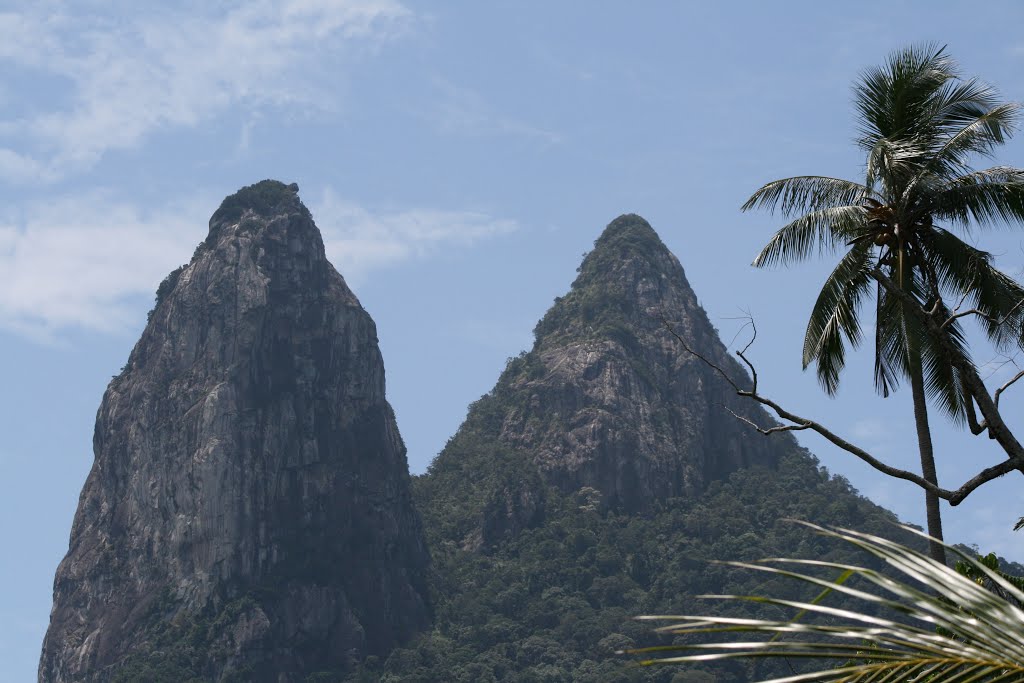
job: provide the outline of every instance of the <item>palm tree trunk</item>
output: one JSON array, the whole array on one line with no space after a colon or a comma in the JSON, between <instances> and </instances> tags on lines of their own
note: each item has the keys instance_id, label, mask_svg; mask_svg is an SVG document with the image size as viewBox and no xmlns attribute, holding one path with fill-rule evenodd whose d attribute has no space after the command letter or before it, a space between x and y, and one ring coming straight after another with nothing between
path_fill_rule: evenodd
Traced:
<instances>
[{"instance_id":1,"label":"palm tree trunk","mask_svg":"<svg viewBox=\"0 0 1024 683\"><path fill-rule=\"evenodd\" d=\"M923 479L937 486L937 477L929 424L923 374L920 354L911 352L910 375L913 400L915 421ZM940 505L940 498L934 493L926 490L926 513L928 534L934 539L943 540ZM929 553L933 560L946 564L946 557L944 546L934 541L929 541Z\"/></svg>"}]
</instances>

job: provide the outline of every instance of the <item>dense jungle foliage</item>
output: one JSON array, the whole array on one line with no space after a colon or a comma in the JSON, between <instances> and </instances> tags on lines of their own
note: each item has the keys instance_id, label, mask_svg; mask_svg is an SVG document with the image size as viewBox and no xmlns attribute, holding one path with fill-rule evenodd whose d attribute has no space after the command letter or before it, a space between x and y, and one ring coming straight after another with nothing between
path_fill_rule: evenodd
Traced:
<instances>
[{"instance_id":1,"label":"dense jungle foliage","mask_svg":"<svg viewBox=\"0 0 1024 683\"><path fill-rule=\"evenodd\" d=\"M839 561L865 561L865 557L785 520L793 518L855 528L887 536L902 535L892 514L857 494L842 477L830 476L807 451L794 451L784 458L777 471L755 468L737 471L728 480L714 483L700 498L663 500L650 515L621 515L603 508L596 492L586 490L567 496L548 489L546 521L493 548L472 550L460 540L481 509L471 504L461 506L431 496L434 486L450 490L453 481L435 467L415 483L433 554L436 628L383 660L371 657L349 681L416 682L440 681L591 682L737 683L770 673L787 674L787 669L771 663L735 663L717 666L640 668L614 653L619 649L660 642L649 625L630 619L644 613L693 613L698 607L694 596L705 593L774 594L805 600L813 598L803 587L713 563L717 560L748 560L779 556L811 557ZM470 448L457 459L476 472L487 472L487 481L468 482L466 487L478 490L505 487L516 461L510 458L494 469L474 461L486 456ZM749 605L729 605L736 614L754 614ZM525 465L521 477L532 477Z\"/></svg>"}]
</instances>

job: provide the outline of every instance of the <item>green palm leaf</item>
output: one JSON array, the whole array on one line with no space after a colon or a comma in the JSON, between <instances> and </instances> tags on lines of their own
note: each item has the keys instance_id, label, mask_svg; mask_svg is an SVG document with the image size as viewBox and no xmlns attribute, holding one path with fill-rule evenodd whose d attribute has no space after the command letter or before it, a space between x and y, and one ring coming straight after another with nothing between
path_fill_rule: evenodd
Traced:
<instances>
[{"instance_id":1,"label":"green palm leaf","mask_svg":"<svg viewBox=\"0 0 1024 683\"><path fill-rule=\"evenodd\" d=\"M999 588L1010 600L1002 598L970 579L923 554L882 537L843 529L827 529L806 523L818 533L856 545L887 564L902 580L868 567L809 560L767 559L755 564L731 563L726 564L795 580L842 593L864 605L863 611L837 609L821 603L777 599L769 596L699 596L714 599L762 603L825 617L826 621L769 620L698 615L648 616L640 619L672 622L656 630L666 635L723 634L773 636L772 640L740 640L673 645L629 651L646 656L641 665L672 664L768 657L807 659L817 669L774 680L770 683L796 683L806 681L929 681L986 683L1024 680L1024 612L1012 602L1024 600L1024 594L985 565L961 555L975 573ZM847 582L832 582L806 570L852 572L859 580L860 589ZM670 652L683 652L677 656L661 656Z\"/></svg>"},{"instance_id":2,"label":"green palm leaf","mask_svg":"<svg viewBox=\"0 0 1024 683\"><path fill-rule=\"evenodd\" d=\"M846 205L826 208L809 212L786 225L778 231L753 261L754 267L763 267L778 264L787 265L794 262L804 260L814 251L821 253L832 250L857 235L859 230L863 230L867 216L863 207Z\"/></svg>"},{"instance_id":3,"label":"green palm leaf","mask_svg":"<svg viewBox=\"0 0 1024 683\"><path fill-rule=\"evenodd\" d=\"M983 314L978 319L989 338L998 348L1007 348L1024 345L1024 287L992 265L992 255L967 244L951 233L940 228L935 228L921 241L929 260L934 266L940 285L964 300L963 306L976 309Z\"/></svg>"},{"instance_id":4,"label":"green palm leaf","mask_svg":"<svg viewBox=\"0 0 1024 683\"><path fill-rule=\"evenodd\" d=\"M882 286L878 285L876 289L875 356L874 364L876 389L886 398L899 384L899 377L908 375L909 365L907 355L906 338L903 321L904 309L897 297L889 295Z\"/></svg>"},{"instance_id":5,"label":"green palm leaf","mask_svg":"<svg viewBox=\"0 0 1024 683\"><path fill-rule=\"evenodd\" d=\"M929 45L911 47L892 54L885 65L866 70L854 90L854 103L859 115L861 134L858 144L869 153L880 138L911 140L915 138L925 141L934 138L941 133L934 125L935 100L944 85L957 77L955 62L945 54L945 48Z\"/></svg>"},{"instance_id":6,"label":"green palm leaf","mask_svg":"<svg viewBox=\"0 0 1024 683\"><path fill-rule=\"evenodd\" d=\"M934 215L966 229L973 223L985 226L1007 222L1024 222L1024 170L1008 167L999 166L966 174L949 180L936 191L934 199Z\"/></svg>"},{"instance_id":7,"label":"green palm leaf","mask_svg":"<svg viewBox=\"0 0 1024 683\"><path fill-rule=\"evenodd\" d=\"M1005 142L1014 127L1021 108L1015 103L1006 103L991 107L988 111L977 112L977 116L945 140L941 148L934 153L922 171L948 175L958 172L970 172L969 158L974 155L989 156L995 147Z\"/></svg>"},{"instance_id":8,"label":"green palm leaf","mask_svg":"<svg viewBox=\"0 0 1024 683\"><path fill-rule=\"evenodd\" d=\"M745 211L760 207L773 212L777 210L784 216L792 215L798 212L809 212L836 207L859 204L872 195L871 191L866 186L847 180L822 176L799 176L772 181L759 189L740 208Z\"/></svg>"},{"instance_id":9,"label":"green palm leaf","mask_svg":"<svg viewBox=\"0 0 1024 683\"><path fill-rule=\"evenodd\" d=\"M858 243L847 252L825 282L812 310L805 335L803 354L804 368L815 362L819 381L828 394L834 394L838 387L840 374L845 364L845 343L857 346L862 339L858 311L864 297L870 290L872 282L870 274L872 265L870 243Z\"/></svg>"}]
</instances>

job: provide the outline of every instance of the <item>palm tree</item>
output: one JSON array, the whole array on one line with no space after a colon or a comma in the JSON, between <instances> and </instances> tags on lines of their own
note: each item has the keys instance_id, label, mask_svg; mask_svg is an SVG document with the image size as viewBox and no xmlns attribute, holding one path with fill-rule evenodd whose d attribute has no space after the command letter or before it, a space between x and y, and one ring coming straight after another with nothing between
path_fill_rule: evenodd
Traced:
<instances>
[{"instance_id":1,"label":"palm tree","mask_svg":"<svg viewBox=\"0 0 1024 683\"><path fill-rule=\"evenodd\" d=\"M802 261L816 252L845 251L823 286L808 321L803 350L804 369L814 362L820 383L830 396L837 391L848 344L854 348L862 341L861 304L875 295L875 385L885 397L905 378L910 382L923 478L937 485L928 414L929 396L957 423L974 415L972 401L962 388L959 373L943 354L943 348L970 360L956 308L964 306L978 311L984 330L996 346L1021 345L1024 326L1024 288L992 265L992 255L966 243L956 233L969 234L973 227L1007 222L1024 223L1024 170L1000 165L977 171L970 164L973 157L987 157L1013 134L1021 110L1017 104L1000 102L993 88L975 79L963 80L943 47L927 46L897 50L883 66L865 71L853 89L859 127L858 147L866 153L866 173L863 183L822 176L800 176L769 182L754 193L741 208L776 210L793 220L779 229L753 262L758 267ZM939 497L926 490L927 521L933 559L944 559ZM883 285L883 280L893 284L920 306L945 322L943 345L908 308L907 297Z\"/></svg>"},{"instance_id":2,"label":"palm tree","mask_svg":"<svg viewBox=\"0 0 1024 683\"><path fill-rule=\"evenodd\" d=\"M980 683L1024 680L1024 597L1019 581L1010 580L985 562L964 556L956 571L909 548L877 536L841 529L828 530L807 524L819 533L853 543L913 581L907 583L872 568L810 560L772 559L753 564L727 563L805 582L822 591L818 599L806 603L763 596L700 596L707 598L747 601L773 605L795 614L790 620L751 619L708 616L652 616L639 618L672 622L658 631L675 636L722 633L768 635L770 639L687 644L632 650L630 654L659 654L660 658L641 661L643 665L701 662L740 658L780 657L793 661L804 657L824 667L767 683L796 683L807 681L881 682L886 681L958 681ZM827 594L838 591L863 603L865 610L844 610L828 606ZM822 578L822 570L839 572L836 580ZM682 656L664 656L668 651L690 651ZM783 566L804 567L805 572Z\"/></svg>"}]
</instances>

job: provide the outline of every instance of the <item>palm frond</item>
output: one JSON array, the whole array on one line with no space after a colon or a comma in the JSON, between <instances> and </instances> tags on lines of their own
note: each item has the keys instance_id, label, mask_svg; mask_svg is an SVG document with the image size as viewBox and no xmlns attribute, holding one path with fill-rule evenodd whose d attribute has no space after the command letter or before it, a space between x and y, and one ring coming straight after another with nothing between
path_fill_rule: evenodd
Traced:
<instances>
[{"instance_id":1,"label":"palm frond","mask_svg":"<svg viewBox=\"0 0 1024 683\"><path fill-rule=\"evenodd\" d=\"M870 153L880 139L901 140L926 140L935 136L932 124L935 99L945 84L958 77L955 63L945 54L945 48L930 44L895 51L884 66L871 68L863 73L854 88L854 101L861 127L861 136L857 144Z\"/></svg>"},{"instance_id":2,"label":"palm frond","mask_svg":"<svg viewBox=\"0 0 1024 683\"><path fill-rule=\"evenodd\" d=\"M950 221L956 225L968 230L972 223L987 226L1003 223L1024 224L1024 170L1002 166L992 168L971 172L948 181L936 190L933 202L933 214L938 218Z\"/></svg>"},{"instance_id":3,"label":"palm frond","mask_svg":"<svg viewBox=\"0 0 1024 683\"><path fill-rule=\"evenodd\" d=\"M805 259L814 251L821 253L830 251L849 239L862 229L866 221L866 213L862 205L830 207L807 213L779 229L753 261L754 267L763 267L779 264L787 265Z\"/></svg>"},{"instance_id":4,"label":"palm frond","mask_svg":"<svg viewBox=\"0 0 1024 683\"><path fill-rule=\"evenodd\" d=\"M939 134L948 137L954 135L958 130L974 121L1001 104L999 93L990 85L976 78L964 80L955 79L946 83L937 93L933 101L933 111L928 117L936 123ZM993 131L994 136L1004 132L1010 133L1012 129L1004 131Z\"/></svg>"},{"instance_id":5,"label":"palm frond","mask_svg":"<svg viewBox=\"0 0 1024 683\"><path fill-rule=\"evenodd\" d=\"M876 288L875 356L874 363L875 388L885 398L899 386L899 378L907 374L908 368L903 320L904 310L897 298L890 295L879 283Z\"/></svg>"},{"instance_id":6,"label":"palm frond","mask_svg":"<svg viewBox=\"0 0 1024 683\"><path fill-rule=\"evenodd\" d=\"M870 187L879 189L889 203L894 203L899 197L891 196L893 189L905 187L919 174L922 166L927 160L931 150L915 139L906 140L881 137L874 140L873 146L867 154L866 184Z\"/></svg>"},{"instance_id":7,"label":"palm frond","mask_svg":"<svg viewBox=\"0 0 1024 683\"><path fill-rule=\"evenodd\" d=\"M819 382L829 394L834 394L838 387L840 373L845 364L845 343L857 346L862 341L858 311L863 297L870 290L871 245L862 242L853 246L842 259L826 280L813 307L805 335L803 354L803 365L805 369L814 361Z\"/></svg>"},{"instance_id":8,"label":"palm frond","mask_svg":"<svg viewBox=\"0 0 1024 683\"><path fill-rule=\"evenodd\" d=\"M954 320L945 328L945 344L941 343L925 329L918 318L914 316L908 316L908 322L914 329L907 334L916 335L921 356L926 392L953 423L960 425L966 420L966 405L961 379L955 360L963 360L969 362L970 356L966 339L962 328L958 321ZM950 318L951 312L947 307L940 303L937 308L938 314L942 319ZM957 359L949 358L949 353L957 354Z\"/></svg>"},{"instance_id":9,"label":"palm frond","mask_svg":"<svg viewBox=\"0 0 1024 683\"><path fill-rule=\"evenodd\" d=\"M785 216L862 203L865 198L871 196L871 192L866 186L847 180L822 176L798 176L773 181L761 187L742 205L741 210L746 211L757 208L767 209L773 213L777 210Z\"/></svg>"},{"instance_id":10,"label":"palm frond","mask_svg":"<svg viewBox=\"0 0 1024 683\"><path fill-rule=\"evenodd\" d=\"M803 522L820 534L854 544L904 576L902 580L868 567L809 560L767 559L755 564L729 563L725 564L800 581L818 588L826 586L863 604L864 610L843 610L819 603L806 603L763 596L699 596L730 601L751 601L823 616L825 620L813 622L723 617L708 615L647 616L639 619L672 622L656 631L669 635L749 634L774 637L770 640L739 640L672 645L632 650L627 653L649 656L640 665L677 664L732 659L784 657L806 659L818 669L771 680L767 683L831 682L928 681L987 683L1024 680L1024 613L1014 602L1024 600L1024 594L988 567L947 546L971 565L971 571L999 588L1010 600L1000 597L969 578L915 550L878 536L844 529L828 529ZM862 588L830 581L808 570L853 572ZM665 653L682 651L680 656L663 657Z\"/></svg>"},{"instance_id":11,"label":"palm frond","mask_svg":"<svg viewBox=\"0 0 1024 683\"><path fill-rule=\"evenodd\" d=\"M1016 122L1020 114L1020 106L1015 103L1004 103L995 106L965 124L942 141L941 147L932 150L920 168L912 186L923 176L930 175L942 178L971 173L970 158L975 155L984 156L991 156L993 149L1007 141L1016 127Z\"/></svg>"},{"instance_id":12,"label":"palm frond","mask_svg":"<svg viewBox=\"0 0 1024 683\"><path fill-rule=\"evenodd\" d=\"M941 228L935 227L924 236L921 242L930 261L934 266L942 287L955 296L965 299L962 305L979 310L983 314L977 318L991 342L999 348L1024 347L1024 286L992 265L993 258L991 254L965 243L955 235Z\"/></svg>"}]
</instances>

